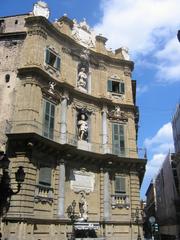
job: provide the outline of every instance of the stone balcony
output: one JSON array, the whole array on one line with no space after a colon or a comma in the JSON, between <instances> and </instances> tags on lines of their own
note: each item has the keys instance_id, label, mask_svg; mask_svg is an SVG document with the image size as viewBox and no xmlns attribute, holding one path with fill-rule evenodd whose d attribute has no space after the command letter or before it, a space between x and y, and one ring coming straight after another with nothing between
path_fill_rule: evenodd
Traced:
<instances>
[{"instance_id":1,"label":"stone balcony","mask_svg":"<svg viewBox=\"0 0 180 240\"><path fill-rule=\"evenodd\" d=\"M36 185L34 198L36 203L40 202L44 203L48 202L48 203L52 204L53 200L53 188L51 188L51 187L38 184L39 185Z\"/></svg>"},{"instance_id":2,"label":"stone balcony","mask_svg":"<svg viewBox=\"0 0 180 240\"><path fill-rule=\"evenodd\" d=\"M130 207L130 203L129 196L124 194L113 194L115 195L111 195L111 203L112 209L119 208L124 208L129 209Z\"/></svg>"},{"instance_id":3,"label":"stone balcony","mask_svg":"<svg viewBox=\"0 0 180 240\"><path fill-rule=\"evenodd\" d=\"M146 159L146 153L145 149L139 148L124 148L122 149L116 148L111 144L110 143L106 144L97 143L95 142L79 141L77 135L69 132L63 133L55 129L52 130L50 135L46 134L45 134L42 123L39 122L35 120L21 120L23 121L19 121L7 122L6 133L7 134L16 134L33 133L37 134L42 137L47 138L47 139L60 144L62 145L66 144L67 145L73 146L78 149L84 150L90 152L101 154L109 154L114 155L120 157L126 157L135 158ZM101 139L101 136L98 138Z\"/></svg>"}]
</instances>

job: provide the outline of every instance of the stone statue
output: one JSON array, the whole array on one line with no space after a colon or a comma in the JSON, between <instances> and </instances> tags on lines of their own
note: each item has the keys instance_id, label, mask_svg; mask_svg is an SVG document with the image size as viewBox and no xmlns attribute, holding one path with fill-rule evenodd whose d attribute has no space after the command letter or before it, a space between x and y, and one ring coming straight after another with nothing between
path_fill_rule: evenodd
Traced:
<instances>
[{"instance_id":1,"label":"stone statue","mask_svg":"<svg viewBox=\"0 0 180 240\"><path fill-rule=\"evenodd\" d=\"M54 94L54 88L56 85L56 83L54 82L49 82L49 88L48 92L52 94Z\"/></svg>"},{"instance_id":2,"label":"stone statue","mask_svg":"<svg viewBox=\"0 0 180 240\"><path fill-rule=\"evenodd\" d=\"M88 217L88 205L85 197L85 193L83 192L79 193L81 194L79 202L79 209L80 215L80 219L83 220L87 221Z\"/></svg>"},{"instance_id":3,"label":"stone statue","mask_svg":"<svg viewBox=\"0 0 180 240\"><path fill-rule=\"evenodd\" d=\"M87 83L87 75L85 71L85 68L81 68L78 74L78 80L77 85L79 89L80 90L86 92L87 92L87 87L86 89Z\"/></svg>"},{"instance_id":4,"label":"stone statue","mask_svg":"<svg viewBox=\"0 0 180 240\"><path fill-rule=\"evenodd\" d=\"M80 117L80 119L77 124L78 126L78 136L79 140L86 140L88 135L88 124L86 120L84 119L86 118L85 114L81 114Z\"/></svg>"}]
</instances>

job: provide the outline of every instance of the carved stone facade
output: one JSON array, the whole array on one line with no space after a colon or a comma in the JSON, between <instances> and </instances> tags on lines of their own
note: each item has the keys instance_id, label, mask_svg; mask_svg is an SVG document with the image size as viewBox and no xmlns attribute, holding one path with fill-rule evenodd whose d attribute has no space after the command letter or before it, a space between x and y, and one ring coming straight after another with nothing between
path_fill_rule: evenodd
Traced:
<instances>
[{"instance_id":1,"label":"carved stone facade","mask_svg":"<svg viewBox=\"0 0 180 240\"><path fill-rule=\"evenodd\" d=\"M78 218L74 226L76 238L83 236L81 231L92 230L91 234L97 238L110 240L121 239L137 239L137 232L138 228L133 215L139 205L139 190L144 172L146 160L144 156L140 156L136 140L137 109L135 101L136 92L131 77L134 64L127 56L123 56L122 51L115 51L114 55L105 49L106 38L99 36L93 37L87 46L87 38L92 33L85 20L79 24L64 16L52 24L44 17L31 14L3 18L7 27L11 23L11 34L6 29L0 35L0 51L3 55L0 67L0 75L2 80L0 93L1 113L2 145L7 143L7 154L10 160L10 168L12 177L18 166L23 166L26 173L26 178L20 193L12 197L10 208L3 220L1 230L4 238L21 240L26 239L32 240L57 239L66 240L72 231L72 224L68 216L67 210L74 199L76 203L74 213ZM15 18L21 25L16 27ZM16 188L15 184L12 180L12 187Z\"/></svg>"}]
</instances>

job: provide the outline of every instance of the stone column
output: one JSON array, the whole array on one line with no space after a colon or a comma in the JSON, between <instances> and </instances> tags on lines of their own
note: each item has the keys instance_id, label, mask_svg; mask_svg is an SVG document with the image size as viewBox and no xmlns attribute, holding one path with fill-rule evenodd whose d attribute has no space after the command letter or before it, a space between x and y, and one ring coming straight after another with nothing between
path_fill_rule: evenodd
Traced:
<instances>
[{"instance_id":1,"label":"stone column","mask_svg":"<svg viewBox=\"0 0 180 240\"><path fill-rule=\"evenodd\" d=\"M107 123L107 106L103 106L102 115L102 141L103 149L103 153L107 153L107 148L108 138Z\"/></svg>"},{"instance_id":2,"label":"stone column","mask_svg":"<svg viewBox=\"0 0 180 240\"><path fill-rule=\"evenodd\" d=\"M64 210L65 212L64 208L65 194L65 164L63 159L60 160L59 173L59 182L58 186L59 184L58 197L58 216L61 218L65 217L64 216Z\"/></svg>"},{"instance_id":3,"label":"stone column","mask_svg":"<svg viewBox=\"0 0 180 240\"><path fill-rule=\"evenodd\" d=\"M107 170L104 173L104 220L109 220L110 218L110 206L109 202L110 202L109 185L109 174Z\"/></svg>"},{"instance_id":4,"label":"stone column","mask_svg":"<svg viewBox=\"0 0 180 240\"><path fill-rule=\"evenodd\" d=\"M68 99L68 95L67 93L62 97L61 106L61 114L60 119L61 117L60 122L60 135L61 133L60 139L60 143L64 144L65 143L67 142L67 111Z\"/></svg>"}]
</instances>

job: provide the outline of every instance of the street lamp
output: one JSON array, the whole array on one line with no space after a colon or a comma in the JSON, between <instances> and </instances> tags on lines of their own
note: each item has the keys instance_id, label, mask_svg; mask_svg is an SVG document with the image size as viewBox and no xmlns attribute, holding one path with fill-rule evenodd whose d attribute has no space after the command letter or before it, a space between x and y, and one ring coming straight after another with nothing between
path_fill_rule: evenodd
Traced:
<instances>
[{"instance_id":1,"label":"street lamp","mask_svg":"<svg viewBox=\"0 0 180 240\"><path fill-rule=\"evenodd\" d=\"M68 206L67 211L68 216L71 220L72 225L72 229L71 240L75 239L75 237L74 224L78 217L79 216L75 214L76 201L74 199L71 204L71 205Z\"/></svg>"},{"instance_id":2,"label":"street lamp","mask_svg":"<svg viewBox=\"0 0 180 240\"><path fill-rule=\"evenodd\" d=\"M139 219L140 221L139 216L139 209L137 206L135 214L135 221L137 224L138 229L138 233L137 240L141 240L140 230L139 225Z\"/></svg>"},{"instance_id":3,"label":"street lamp","mask_svg":"<svg viewBox=\"0 0 180 240\"><path fill-rule=\"evenodd\" d=\"M25 177L25 173L23 168L21 165L15 173L15 179L17 183L17 190L15 191L12 190L10 182L11 179L10 178L8 170L9 160L6 155L3 151L0 151L0 167L1 171L0 178L0 216L4 216L2 215L8 210L10 203L11 197L12 195L16 195L21 189L21 185L24 181Z\"/></svg>"}]
</instances>

